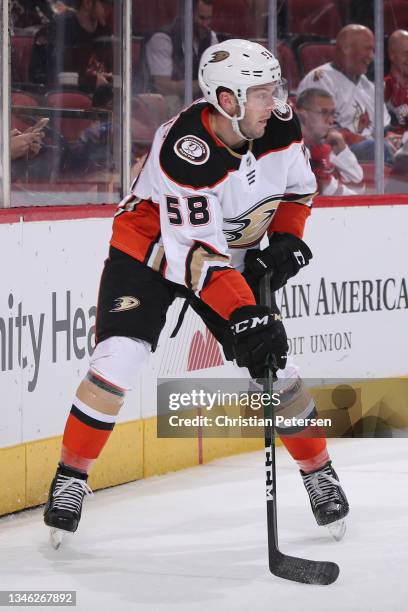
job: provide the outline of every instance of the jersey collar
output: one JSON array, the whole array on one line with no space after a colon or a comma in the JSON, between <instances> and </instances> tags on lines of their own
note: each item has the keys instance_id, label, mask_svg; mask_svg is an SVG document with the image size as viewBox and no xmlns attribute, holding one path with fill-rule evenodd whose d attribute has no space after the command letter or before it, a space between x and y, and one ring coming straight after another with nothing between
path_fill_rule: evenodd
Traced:
<instances>
[{"instance_id":1,"label":"jersey collar","mask_svg":"<svg viewBox=\"0 0 408 612\"><path fill-rule=\"evenodd\" d=\"M201 120L204 127L210 135L215 142L216 145L224 148L233 156L237 158L242 159L247 152L252 150L253 144L252 140L248 141L248 149L245 153L241 154L231 148L227 145L217 136L212 128L210 118L211 111L209 106L206 106L201 113Z\"/></svg>"}]
</instances>

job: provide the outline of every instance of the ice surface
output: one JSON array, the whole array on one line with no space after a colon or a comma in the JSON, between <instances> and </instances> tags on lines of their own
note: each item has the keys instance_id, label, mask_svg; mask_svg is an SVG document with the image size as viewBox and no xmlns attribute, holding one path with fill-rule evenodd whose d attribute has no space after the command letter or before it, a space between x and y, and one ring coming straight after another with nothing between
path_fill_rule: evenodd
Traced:
<instances>
[{"instance_id":1,"label":"ice surface","mask_svg":"<svg viewBox=\"0 0 408 612\"><path fill-rule=\"evenodd\" d=\"M86 499L82 521L77 534L66 537L59 551L52 550L48 540L48 529L43 525L41 508L0 519L1 590L77 590L77 610L119 611L236 612L318 612L323 611L396 612L408 610L407 567L408 563L408 439L355 440L332 441L329 449L351 505L346 537L340 544L332 540L325 529L316 525L297 469L284 449L278 449L278 508L280 545L283 552L313 559L336 561L340 566L340 578L331 586L300 585L276 578L268 572L264 488L263 452L253 453L215 461L207 465L106 490Z\"/></svg>"}]
</instances>

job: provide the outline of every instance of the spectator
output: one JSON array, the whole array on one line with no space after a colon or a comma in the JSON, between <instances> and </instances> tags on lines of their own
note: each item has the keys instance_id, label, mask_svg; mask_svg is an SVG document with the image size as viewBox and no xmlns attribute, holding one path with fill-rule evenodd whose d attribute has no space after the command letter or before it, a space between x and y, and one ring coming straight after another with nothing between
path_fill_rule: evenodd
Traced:
<instances>
[{"instance_id":1,"label":"spectator","mask_svg":"<svg viewBox=\"0 0 408 612\"><path fill-rule=\"evenodd\" d=\"M57 17L54 50L55 71L57 75L62 72L73 72L79 75L78 82L80 89L93 92L97 87L112 82L112 44L110 39L106 43L106 37L110 37L111 32L106 22L105 6L102 0L75 0L76 11L66 11Z\"/></svg>"},{"instance_id":2,"label":"spectator","mask_svg":"<svg viewBox=\"0 0 408 612\"><path fill-rule=\"evenodd\" d=\"M37 128L33 126L22 132L17 129L13 129L10 134L11 177L13 182L24 180L40 180L46 177L50 178L50 169L52 166L52 153L44 144L45 133L42 128Z\"/></svg>"},{"instance_id":3,"label":"spectator","mask_svg":"<svg viewBox=\"0 0 408 612\"><path fill-rule=\"evenodd\" d=\"M182 16L178 16L170 26L153 34L146 44L146 59L148 71L151 77L153 90L165 96L168 105L169 115L173 115L179 111L184 101L184 47L183 43L184 37L184 21ZM212 0L194 0L193 57L193 97L202 97L198 84L198 65L201 54L207 47L218 42L216 34L210 28L213 10Z\"/></svg>"},{"instance_id":4,"label":"spectator","mask_svg":"<svg viewBox=\"0 0 408 612\"><path fill-rule=\"evenodd\" d=\"M10 156L12 161L19 159L28 155L32 155L34 156L38 154L41 148L44 136L44 132L33 132L28 130L22 133L17 129L13 129L11 132L10 149Z\"/></svg>"},{"instance_id":5,"label":"spectator","mask_svg":"<svg viewBox=\"0 0 408 612\"><path fill-rule=\"evenodd\" d=\"M112 84L108 84L99 87L95 92L92 99L92 111L105 111L100 118L93 120L90 126L84 130L76 141L71 146L71 163L69 168L78 175L104 171L114 172L114 161L113 144L114 126L112 122L112 116L114 96ZM141 170L155 132L159 124L152 108L145 102L140 101L142 113L140 119L132 118L132 178Z\"/></svg>"},{"instance_id":6,"label":"spectator","mask_svg":"<svg viewBox=\"0 0 408 612\"><path fill-rule=\"evenodd\" d=\"M389 110L391 114L393 130L398 134L400 147L395 156L395 161L385 189L387 193L400 193L407 192L408 186L408 31L402 30L396 30L390 37L388 43L388 53L390 61L390 72L385 78L385 92L384 96Z\"/></svg>"},{"instance_id":7,"label":"spectator","mask_svg":"<svg viewBox=\"0 0 408 612\"><path fill-rule=\"evenodd\" d=\"M390 63L390 72L385 78L385 100L391 115L392 127L398 134L403 134L407 128L408 110L408 31L404 30L396 30L391 35L388 42L388 52Z\"/></svg>"},{"instance_id":8,"label":"spectator","mask_svg":"<svg viewBox=\"0 0 408 612\"><path fill-rule=\"evenodd\" d=\"M10 19L13 33L23 33L20 31L24 30L24 33L35 33L40 27L45 25L52 21L54 16L53 11L48 1L49 0L11 0L10 5Z\"/></svg>"},{"instance_id":9,"label":"spectator","mask_svg":"<svg viewBox=\"0 0 408 612\"><path fill-rule=\"evenodd\" d=\"M299 85L298 93L313 87L317 87L326 91L331 94L336 103L336 121L347 143L360 161L374 161L374 141L373 137L374 129L374 84L368 80L366 73L374 57L374 35L367 27L355 24L350 24L341 29L337 37L334 62L324 64L312 70L304 77ZM394 147L386 139L384 146L385 162L392 165ZM390 121L390 115L384 106L384 126L388 125Z\"/></svg>"},{"instance_id":10,"label":"spectator","mask_svg":"<svg viewBox=\"0 0 408 612\"><path fill-rule=\"evenodd\" d=\"M77 140L72 146L71 151L71 170L82 175L96 172L105 171L111 172L113 169L113 139L112 120L111 116L113 107L113 88L112 84L105 84L97 88L92 99L92 110L97 111L106 111L106 118L100 118L93 120L91 126L85 129Z\"/></svg>"},{"instance_id":11,"label":"spectator","mask_svg":"<svg viewBox=\"0 0 408 612\"><path fill-rule=\"evenodd\" d=\"M335 104L331 95L322 89L312 88L302 91L297 100L297 108L302 127L304 141L309 150L311 165L317 180L320 194L330 196L351 195L362 192L363 171L355 156L347 145L342 134L338 130L333 128L335 121Z\"/></svg>"}]
</instances>

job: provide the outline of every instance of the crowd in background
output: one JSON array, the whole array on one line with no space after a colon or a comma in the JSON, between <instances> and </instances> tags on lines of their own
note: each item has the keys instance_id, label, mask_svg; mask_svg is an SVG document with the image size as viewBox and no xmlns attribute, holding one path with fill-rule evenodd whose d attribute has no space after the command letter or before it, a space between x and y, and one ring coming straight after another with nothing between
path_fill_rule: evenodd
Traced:
<instances>
[{"instance_id":1,"label":"crowd in background","mask_svg":"<svg viewBox=\"0 0 408 612\"><path fill-rule=\"evenodd\" d=\"M118 180L118 163L114 140L119 138L121 45L116 42L121 37L119 3L108 0L11 0L11 35L12 125L11 140L12 180L15 185L39 182L58 183L102 181L107 183ZM374 191L374 98L373 65L375 43L373 31L373 1L363 0L357 4L347 0L285 0L278 3L278 54L284 75L289 81L289 101L298 112L320 193L326 195L348 195ZM182 0L133 0L133 92L132 135L135 170L148 149L156 127L184 106L184 20ZM386 191L404 193L407 189L408 153L408 0L397 0L406 4L407 11L389 12L396 0L385 0L385 65L384 148ZM196 76L201 52L211 44L233 37L249 38L267 45L267 0L193 0L193 97L201 97Z\"/></svg>"}]
</instances>

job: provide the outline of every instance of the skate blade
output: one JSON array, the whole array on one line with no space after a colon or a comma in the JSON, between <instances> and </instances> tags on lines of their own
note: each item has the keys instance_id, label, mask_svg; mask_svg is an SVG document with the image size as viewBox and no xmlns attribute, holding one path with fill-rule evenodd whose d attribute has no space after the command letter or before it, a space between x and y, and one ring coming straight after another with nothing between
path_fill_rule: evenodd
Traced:
<instances>
[{"instance_id":1,"label":"skate blade","mask_svg":"<svg viewBox=\"0 0 408 612\"><path fill-rule=\"evenodd\" d=\"M58 550L62 543L64 535L64 531L56 528L51 528L50 531L50 542L52 546L55 550Z\"/></svg>"},{"instance_id":2,"label":"skate blade","mask_svg":"<svg viewBox=\"0 0 408 612\"><path fill-rule=\"evenodd\" d=\"M328 525L327 526L329 532L335 541L341 541L343 538L346 532L346 522L343 518L339 520L334 522Z\"/></svg>"}]
</instances>

